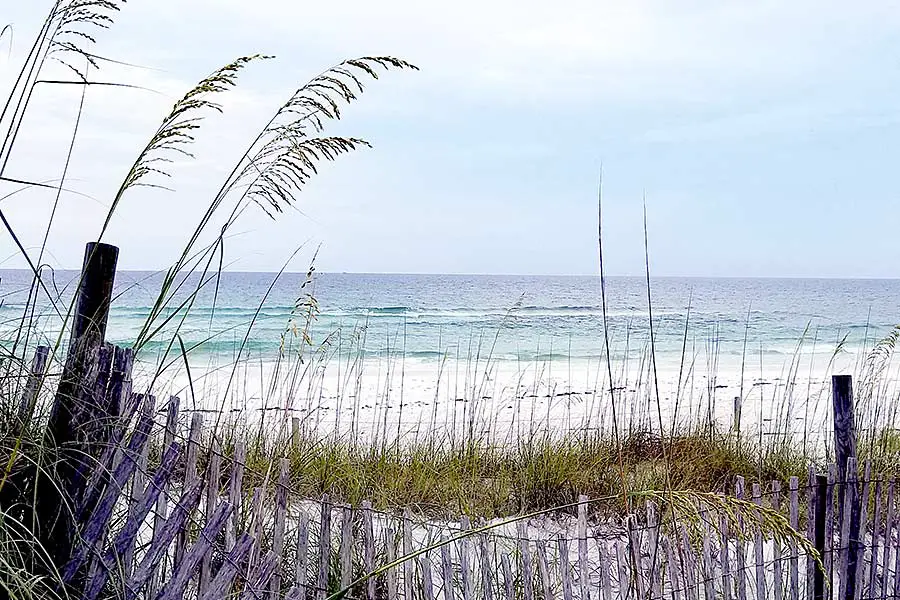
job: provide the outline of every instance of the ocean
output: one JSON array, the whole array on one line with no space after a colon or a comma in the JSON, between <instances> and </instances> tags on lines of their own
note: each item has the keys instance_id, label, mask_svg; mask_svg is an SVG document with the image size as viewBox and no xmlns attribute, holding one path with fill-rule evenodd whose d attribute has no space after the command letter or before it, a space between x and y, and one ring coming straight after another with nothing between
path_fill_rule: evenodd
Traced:
<instances>
[{"instance_id":1,"label":"ocean","mask_svg":"<svg viewBox=\"0 0 900 600\"><path fill-rule=\"evenodd\" d=\"M305 274L283 274L276 282L274 273L224 273L216 290L210 282L199 295L180 332L188 344L216 336L197 349L199 354L230 354L253 322L245 351L264 358L276 355L296 302L310 292L318 301L318 312L312 326L313 338L319 342L340 329L348 334L355 327L367 328L366 354L395 353L400 344L408 357L436 360L478 339L497 337L493 356L499 360L597 358L604 355L604 324L599 277L571 276L316 274L304 289ZM801 339L818 337L819 350L829 352L845 337L845 350L858 349L887 333L899 321L900 280L662 278L651 281L653 325L658 359L681 353L687 324L689 343L716 341L722 356L739 356L745 353L745 336L749 354L791 355ZM131 345L144 323L159 292L160 274L122 271L117 278L108 336L115 344ZM646 281L638 277L610 277L607 281L607 324L616 348L630 334L635 349L648 338L650 318ZM0 271L0 319L11 324L21 313L29 280L27 271ZM78 274L59 271L47 284L67 298ZM165 337L147 349L159 349L169 341ZM47 318L48 331L54 331L53 319ZM41 313L49 314L45 301Z\"/></svg>"},{"instance_id":2,"label":"ocean","mask_svg":"<svg viewBox=\"0 0 900 600\"><path fill-rule=\"evenodd\" d=\"M612 371L614 386L636 392L652 380L666 399L681 393L688 380L697 397L718 395L720 409L732 395L749 396L756 386L783 384L789 378L820 386L829 372L858 372L871 348L899 322L900 280L653 278L649 303L644 278L610 277L607 281L606 339L599 277L574 276L424 275L316 273L310 281L302 274L226 273L203 288L181 322L181 312L141 349L139 359L147 371L167 363L171 385L184 392L184 361L179 359L179 346L170 343L175 322L188 353L193 377L205 371L209 396L220 398L223 377L235 377L226 365L242 362L243 386L257 402L269 402L276 386L262 383L275 364L299 348L321 371L306 369L307 387L294 382L282 404L297 403L296 396L318 394L320 402L345 396L349 387L358 403L383 404L401 388L409 404L443 396L519 397L522 389L546 389L548 394L599 392ZM117 279L107 338L118 345L131 346L146 323L162 280L159 273L120 272ZM0 319L8 333L21 315L29 278L25 271L0 271ZM39 306L39 333L52 341L60 322L44 298ZM57 272L45 282L65 299L70 297L77 273ZM169 308L156 319L157 325L178 311ZM175 307L188 296L179 292L169 306ZM355 385L348 383L348 372L355 370ZM303 330L308 330L308 345L301 344ZM195 288L196 280L189 280L184 289ZM650 353L651 311L653 343Z\"/></svg>"}]
</instances>

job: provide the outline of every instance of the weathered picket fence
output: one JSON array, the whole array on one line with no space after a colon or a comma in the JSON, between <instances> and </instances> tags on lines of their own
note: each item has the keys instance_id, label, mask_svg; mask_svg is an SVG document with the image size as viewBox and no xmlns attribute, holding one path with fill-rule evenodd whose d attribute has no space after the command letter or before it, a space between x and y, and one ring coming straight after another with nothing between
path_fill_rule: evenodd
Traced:
<instances>
[{"instance_id":1,"label":"weathered picket fence","mask_svg":"<svg viewBox=\"0 0 900 600\"><path fill-rule=\"evenodd\" d=\"M652 502L625 520L600 519L591 508L590 498L580 497L571 517L502 523L491 530L464 517L457 522L429 521L410 512L380 512L367 503L354 507L294 495L288 458L277 463L279 470L257 487L249 487L245 447L239 443L227 455L198 412L181 414L179 399L171 398L159 412L154 397L137 395L135 421L117 444L106 449L78 507L95 506L82 517L80 540L62 576L77 583L85 600L120 592L124 598L254 598L322 600L346 588L348 598L423 600L497 600L760 599L841 598L876 599L900 597L900 519L896 481L879 479L866 464L858 474L855 458L849 457L846 482L832 465L823 478L811 469L808 480L746 485L739 477L732 492L737 520L745 526L738 532L724 514L698 503L698 521L659 513ZM814 556L795 536L776 537L756 527L755 507L776 513L821 552L823 575ZM863 498L859 537L851 538L850 511L840 514L841 497L847 507L854 489ZM852 550L862 558L853 566L855 589L848 589ZM160 439L164 451L157 457L151 441ZM127 362L129 352L113 352Z\"/></svg>"},{"instance_id":2,"label":"weathered picket fence","mask_svg":"<svg viewBox=\"0 0 900 600\"><path fill-rule=\"evenodd\" d=\"M71 597L165 600L239 598L322 600L337 594L369 600L496 600L763 599L789 600L831 598L853 600L900 597L900 524L895 481L877 477L868 464L857 469L850 378L835 378L836 465L820 476L811 468L808 480L747 485L739 477L729 495L705 505L699 495L687 500L697 513L659 512L651 502L623 520L600 520L587 497L578 498L572 524L563 518L502 523L490 528L463 517L456 523L415 518L408 509L400 513L376 511L369 502L355 508L293 494L289 459L277 462L277 472L250 479L245 446L224 449L215 428L204 428L202 413L183 414L177 397L158 406L156 397L131 390L132 352L103 343L117 252L112 246L88 245L70 346L49 420L46 446L54 452L58 487L43 485L38 492L37 521L48 525L41 533ZM38 348L22 400L23 419L27 420L46 378L49 350ZM756 528L762 514L783 516L782 527Z\"/></svg>"}]
</instances>

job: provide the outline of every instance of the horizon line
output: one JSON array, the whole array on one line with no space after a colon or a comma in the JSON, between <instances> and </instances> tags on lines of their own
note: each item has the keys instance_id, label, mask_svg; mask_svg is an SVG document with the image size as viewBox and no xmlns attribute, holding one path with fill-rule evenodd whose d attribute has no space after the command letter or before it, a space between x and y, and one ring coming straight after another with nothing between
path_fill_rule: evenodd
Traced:
<instances>
[{"instance_id":1,"label":"horizon line","mask_svg":"<svg viewBox=\"0 0 900 600\"><path fill-rule=\"evenodd\" d=\"M549 277L572 278L600 278L600 273L524 273L448 272L358 271L315 271L316 274L328 275L395 276L439 276L462 277L515 277L532 278ZM771 280L840 280L863 281L891 281L900 280L900 276L857 276L801 275L675 275L668 274L660 275L651 275L651 279L748 279ZM236 270L225 269L222 274L231 274L279 275L277 270L270 271ZM121 269L116 273L163 274L165 270L137 269ZM606 278L617 278L646 279L646 274L627 274L618 273L607 275ZM8 268L0 267L0 272L19 272L32 273L28 268ZM306 275L308 270L299 271L283 271L281 275ZM77 273L80 269L72 268L61 268L53 271Z\"/></svg>"}]
</instances>

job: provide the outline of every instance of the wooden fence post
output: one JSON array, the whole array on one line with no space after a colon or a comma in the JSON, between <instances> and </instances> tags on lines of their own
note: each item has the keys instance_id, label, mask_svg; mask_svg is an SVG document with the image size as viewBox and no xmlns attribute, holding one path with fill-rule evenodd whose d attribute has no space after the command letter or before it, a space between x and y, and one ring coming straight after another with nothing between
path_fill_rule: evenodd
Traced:
<instances>
[{"instance_id":1,"label":"wooden fence post","mask_svg":"<svg viewBox=\"0 0 900 600\"><path fill-rule=\"evenodd\" d=\"M847 464L850 457L856 457L856 439L853 400L852 377L848 375L834 375L832 379L832 385L835 456L839 482L844 483L847 470ZM839 495L839 523L843 514L843 499Z\"/></svg>"},{"instance_id":2,"label":"wooden fence post","mask_svg":"<svg viewBox=\"0 0 900 600\"><path fill-rule=\"evenodd\" d=\"M78 415L79 409L88 409L97 407L80 407L77 402L92 353L104 343L118 256L118 248L106 244L90 243L86 246L82 272L76 295L75 310L71 326L71 337L66 360L47 430L47 441L54 447L62 447L68 442L72 442L76 421L85 422L81 419L92 415Z\"/></svg>"},{"instance_id":3,"label":"wooden fence post","mask_svg":"<svg viewBox=\"0 0 900 600\"><path fill-rule=\"evenodd\" d=\"M842 535L842 544L847 545L839 549L843 555L840 565L847 570L841 573L841 588L845 593L845 599L853 600L855 593L857 565L859 558L861 510L860 495L857 482L856 465L857 454L852 379L851 375L834 375L832 379L833 414L835 443L835 454L838 477L838 523L847 523L846 535ZM848 466L854 470L852 474L848 472ZM845 517L845 510L849 510L849 515Z\"/></svg>"},{"instance_id":4,"label":"wooden fence post","mask_svg":"<svg viewBox=\"0 0 900 600\"><path fill-rule=\"evenodd\" d=\"M97 352L104 342L118 255L118 248L102 243L89 243L86 248L81 276L75 299L75 310L71 326L71 338L66 361L51 411L45 435L45 447L51 450L48 464L55 462L54 475L55 481L48 481L43 476L36 502L37 523L51 524L40 532L42 546L48 550L57 566L62 567L72 553L74 541L78 538L71 518L64 506L74 506L80 497L88 477L87 471L90 461L85 455L98 446L96 439L86 439L82 432L86 424L96 425L97 421L110 419L106 406L102 406L106 390L85 389L94 384L87 381L92 361L97 359Z\"/></svg>"}]
</instances>

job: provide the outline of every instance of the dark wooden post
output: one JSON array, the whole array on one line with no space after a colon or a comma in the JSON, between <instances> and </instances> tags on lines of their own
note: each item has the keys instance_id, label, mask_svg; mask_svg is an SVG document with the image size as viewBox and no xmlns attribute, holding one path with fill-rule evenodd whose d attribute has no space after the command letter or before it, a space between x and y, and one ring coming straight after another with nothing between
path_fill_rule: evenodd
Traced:
<instances>
[{"instance_id":1,"label":"dark wooden post","mask_svg":"<svg viewBox=\"0 0 900 600\"><path fill-rule=\"evenodd\" d=\"M847 464L850 457L856 457L856 437L854 415L852 377L848 375L835 375L832 380L834 426L836 465L840 478L842 482L846 475Z\"/></svg>"},{"instance_id":2,"label":"dark wooden post","mask_svg":"<svg viewBox=\"0 0 900 600\"><path fill-rule=\"evenodd\" d=\"M844 495L844 486L848 461L851 456L856 456L856 442L853 403L852 376L846 375L834 375L832 379L832 388L834 435L835 461L837 472L838 508L837 523L843 523Z\"/></svg>"},{"instance_id":3,"label":"dark wooden post","mask_svg":"<svg viewBox=\"0 0 900 600\"><path fill-rule=\"evenodd\" d=\"M852 599L855 593L856 575L860 542L861 499L858 487L856 473L848 474L848 464L855 464L857 455L852 378L848 375L835 375L832 379L833 412L835 445L835 454L838 477L838 523L844 523L844 510L850 510L849 529L846 541L847 547L842 549L847 555L847 572L841 575L846 578L846 598ZM845 498L849 499L850 506L845 506Z\"/></svg>"},{"instance_id":4,"label":"dark wooden post","mask_svg":"<svg viewBox=\"0 0 900 600\"><path fill-rule=\"evenodd\" d=\"M71 323L71 337L65 363L44 439L50 459L54 461L52 471L55 481L43 481L38 492L37 513L43 528L41 539L59 567L69 558L74 540L70 510L78 501L87 477L88 456L96 447L97 442L89 432L111 417L103 403L105 392L94 389L97 378L105 381L98 370L109 367L109 360L101 360L99 349L104 344L119 249L103 243L87 243L82 272L75 299L75 307Z\"/></svg>"},{"instance_id":5,"label":"dark wooden post","mask_svg":"<svg viewBox=\"0 0 900 600\"><path fill-rule=\"evenodd\" d=\"M828 480L826 475L816 475L815 480L816 484L814 492L815 504L815 518L814 541L815 547L819 555L820 560L824 557L826 546L826 508L828 496ZM820 564L816 566L813 575L813 600L824 600L824 590L825 574Z\"/></svg>"},{"instance_id":6,"label":"dark wooden post","mask_svg":"<svg viewBox=\"0 0 900 600\"><path fill-rule=\"evenodd\" d=\"M89 243L86 247L81 279L76 295L75 308L71 328L72 332L66 360L47 430L49 444L59 448L72 440L74 420L82 407L77 405L84 379L94 354L104 342L118 256L118 248L107 244Z\"/></svg>"}]
</instances>

